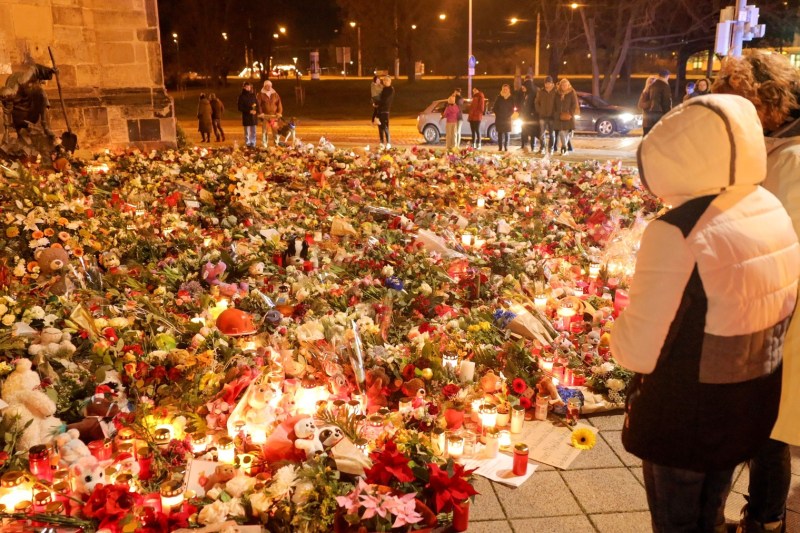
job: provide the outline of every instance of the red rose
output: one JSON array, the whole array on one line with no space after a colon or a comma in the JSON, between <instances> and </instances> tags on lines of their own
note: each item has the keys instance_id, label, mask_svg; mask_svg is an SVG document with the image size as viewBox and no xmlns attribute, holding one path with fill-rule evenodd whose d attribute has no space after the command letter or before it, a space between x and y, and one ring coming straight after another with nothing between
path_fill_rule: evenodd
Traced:
<instances>
[{"instance_id":1,"label":"red rose","mask_svg":"<svg viewBox=\"0 0 800 533\"><path fill-rule=\"evenodd\" d=\"M459 385L453 384L447 384L442 390L443 395L448 399L452 399L454 397L459 393L460 389Z\"/></svg>"},{"instance_id":2,"label":"red rose","mask_svg":"<svg viewBox=\"0 0 800 533\"><path fill-rule=\"evenodd\" d=\"M520 397L519 400L519 404L523 406L526 410L530 408L531 406L531 402L529 398L525 397Z\"/></svg>"},{"instance_id":3,"label":"red rose","mask_svg":"<svg viewBox=\"0 0 800 533\"><path fill-rule=\"evenodd\" d=\"M413 364L409 363L403 368L402 372L403 378L407 381L409 381L415 377L415 372L416 368Z\"/></svg>"},{"instance_id":4,"label":"red rose","mask_svg":"<svg viewBox=\"0 0 800 533\"><path fill-rule=\"evenodd\" d=\"M520 395L525 392L528 387L524 380L520 378L515 378L512 383L512 389L516 394Z\"/></svg>"}]
</instances>

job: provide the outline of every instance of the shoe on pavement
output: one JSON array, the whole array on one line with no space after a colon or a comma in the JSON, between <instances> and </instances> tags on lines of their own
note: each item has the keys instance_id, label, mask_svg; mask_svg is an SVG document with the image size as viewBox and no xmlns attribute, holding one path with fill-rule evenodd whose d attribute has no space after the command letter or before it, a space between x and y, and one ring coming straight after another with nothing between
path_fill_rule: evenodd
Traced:
<instances>
[{"instance_id":1,"label":"shoe on pavement","mask_svg":"<svg viewBox=\"0 0 800 533\"><path fill-rule=\"evenodd\" d=\"M387 143L385 147L387 150L391 149L391 144L389 143Z\"/></svg>"}]
</instances>

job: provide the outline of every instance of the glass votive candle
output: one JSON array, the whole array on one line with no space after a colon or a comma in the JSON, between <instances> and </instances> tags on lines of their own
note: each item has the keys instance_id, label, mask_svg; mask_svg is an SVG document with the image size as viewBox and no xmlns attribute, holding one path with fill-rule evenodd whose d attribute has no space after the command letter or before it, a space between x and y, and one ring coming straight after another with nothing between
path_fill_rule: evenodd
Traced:
<instances>
[{"instance_id":1,"label":"glass votive candle","mask_svg":"<svg viewBox=\"0 0 800 533\"><path fill-rule=\"evenodd\" d=\"M483 456L487 458L494 458L497 456L499 449L499 433L497 429L493 428L486 431L485 440L485 446L483 452Z\"/></svg>"},{"instance_id":2,"label":"glass votive candle","mask_svg":"<svg viewBox=\"0 0 800 533\"><path fill-rule=\"evenodd\" d=\"M534 305L537 310L542 311L546 309L547 302L548 300L547 295L543 294L535 294L534 297Z\"/></svg>"},{"instance_id":3,"label":"glass votive candle","mask_svg":"<svg viewBox=\"0 0 800 533\"><path fill-rule=\"evenodd\" d=\"M44 509L44 513L50 515L64 515L66 507L65 506L65 502L61 501L54 501L47 504Z\"/></svg>"},{"instance_id":4,"label":"glass votive candle","mask_svg":"<svg viewBox=\"0 0 800 533\"><path fill-rule=\"evenodd\" d=\"M442 365L444 369L450 371L455 372L458 364L459 359L457 354L449 353L445 353L442 357Z\"/></svg>"},{"instance_id":5,"label":"glass votive candle","mask_svg":"<svg viewBox=\"0 0 800 533\"><path fill-rule=\"evenodd\" d=\"M539 358L539 364L542 370L547 373L552 373L554 362L553 357L549 356L544 356Z\"/></svg>"},{"instance_id":6,"label":"glass votive candle","mask_svg":"<svg viewBox=\"0 0 800 533\"><path fill-rule=\"evenodd\" d=\"M347 412L349 416L356 416L361 414L361 402L358 400L351 400L347 402Z\"/></svg>"},{"instance_id":7,"label":"glass votive candle","mask_svg":"<svg viewBox=\"0 0 800 533\"><path fill-rule=\"evenodd\" d=\"M480 410L483 403L483 399L476 399L471 402L471 420L474 422L480 422Z\"/></svg>"},{"instance_id":8,"label":"glass votive candle","mask_svg":"<svg viewBox=\"0 0 800 533\"><path fill-rule=\"evenodd\" d=\"M481 424L484 429L490 429L495 427L497 422L497 408L495 405L487 403L483 403L480 409L480 414Z\"/></svg>"},{"instance_id":9,"label":"glass votive candle","mask_svg":"<svg viewBox=\"0 0 800 533\"><path fill-rule=\"evenodd\" d=\"M206 451L207 445L207 434L203 432L197 432L192 434L191 440L191 444L193 453L202 453Z\"/></svg>"},{"instance_id":10,"label":"glass votive candle","mask_svg":"<svg viewBox=\"0 0 800 533\"><path fill-rule=\"evenodd\" d=\"M33 512L40 513L44 512L46 505L52 502L52 495L49 488L37 485L33 488L32 495Z\"/></svg>"},{"instance_id":11,"label":"glass votive candle","mask_svg":"<svg viewBox=\"0 0 800 533\"><path fill-rule=\"evenodd\" d=\"M155 429L154 434L154 442L159 446L166 446L171 440L171 432L169 428L164 427L160 427Z\"/></svg>"},{"instance_id":12,"label":"glass votive candle","mask_svg":"<svg viewBox=\"0 0 800 533\"><path fill-rule=\"evenodd\" d=\"M447 437L447 452L449 456L455 460L457 460L463 455L464 451L464 438L458 435L452 434Z\"/></svg>"},{"instance_id":13,"label":"glass votive candle","mask_svg":"<svg viewBox=\"0 0 800 533\"><path fill-rule=\"evenodd\" d=\"M566 420L569 425L576 425L578 421L580 413L582 400L578 397L572 397L567 400Z\"/></svg>"},{"instance_id":14,"label":"glass votive candle","mask_svg":"<svg viewBox=\"0 0 800 533\"><path fill-rule=\"evenodd\" d=\"M474 455L477 450L478 440L478 436L475 432L471 431L466 431L462 434L464 441L464 446L462 454L465 457L470 457Z\"/></svg>"},{"instance_id":15,"label":"glass votive candle","mask_svg":"<svg viewBox=\"0 0 800 533\"><path fill-rule=\"evenodd\" d=\"M398 405L399 407L398 411L402 414L410 413L413 408L412 398L401 398Z\"/></svg>"},{"instance_id":16,"label":"glass votive candle","mask_svg":"<svg viewBox=\"0 0 800 533\"><path fill-rule=\"evenodd\" d=\"M183 505L184 499L184 488L181 482L175 480L171 480L163 483L160 487L161 505L163 513L168 514L175 510L179 509Z\"/></svg>"},{"instance_id":17,"label":"glass votive candle","mask_svg":"<svg viewBox=\"0 0 800 533\"><path fill-rule=\"evenodd\" d=\"M502 406L497 410L496 427L503 427L508 426L510 419L510 414L508 410L507 406Z\"/></svg>"},{"instance_id":18,"label":"glass votive candle","mask_svg":"<svg viewBox=\"0 0 800 533\"><path fill-rule=\"evenodd\" d=\"M105 461L110 459L112 454L112 447L111 443L104 440L97 440L90 442L87 446L91 454L99 460L97 461ZM127 442L125 441L119 441L122 442Z\"/></svg>"},{"instance_id":19,"label":"glass votive candle","mask_svg":"<svg viewBox=\"0 0 800 533\"><path fill-rule=\"evenodd\" d=\"M521 432L525 417L525 409L522 405L518 404L512 407L511 417L510 432L515 434L519 434Z\"/></svg>"},{"instance_id":20,"label":"glass votive candle","mask_svg":"<svg viewBox=\"0 0 800 533\"><path fill-rule=\"evenodd\" d=\"M511 438L511 434L509 430L499 430L498 435L499 447L502 449L506 449L510 448L512 443Z\"/></svg>"},{"instance_id":21,"label":"glass votive candle","mask_svg":"<svg viewBox=\"0 0 800 533\"><path fill-rule=\"evenodd\" d=\"M29 469L32 475L38 479L50 482L53 480L53 470L51 469L50 454L49 449L44 445L37 445L29 448Z\"/></svg>"},{"instance_id":22,"label":"glass votive candle","mask_svg":"<svg viewBox=\"0 0 800 533\"><path fill-rule=\"evenodd\" d=\"M339 400L334 400L332 404L333 414L337 417L345 408L347 404L344 400L338 399Z\"/></svg>"},{"instance_id":23,"label":"glass votive candle","mask_svg":"<svg viewBox=\"0 0 800 533\"><path fill-rule=\"evenodd\" d=\"M249 475L255 462L255 457L251 454L238 454L237 461L240 468L244 473Z\"/></svg>"},{"instance_id":24,"label":"glass votive candle","mask_svg":"<svg viewBox=\"0 0 800 533\"><path fill-rule=\"evenodd\" d=\"M601 268L601 264L590 264L589 269L589 277L593 279L595 279L599 276Z\"/></svg>"},{"instance_id":25,"label":"glass votive candle","mask_svg":"<svg viewBox=\"0 0 800 533\"><path fill-rule=\"evenodd\" d=\"M471 245L473 237L472 234L468 233L464 233L461 238L462 245L466 247L468 247Z\"/></svg>"},{"instance_id":26,"label":"glass votive candle","mask_svg":"<svg viewBox=\"0 0 800 533\"><path fill-rule=\"evenodd\" d=\"M365 439L361 438L363 439L357 439L354 444L355 444L356 448L360 450L365 456L369 456L369 442Z\"/></svg>"},{"instance_id":27,"label":"glass votive candle","mask_svg":"<svg viewBox=\"0 0 800 533\"><path fill-rule=\"evenodd\" d=\"M153 451L148 447L140 447L137 451L138 462L140 467L139 478L144 481L151 479L152 475Z\"/></svg>"},{"instance_id":28,"label":"glass votive candle","mask_svg":"<svg viewBox=\"0 0 800 533\"><path fill-rule=\"evenodd\" d=\"M444 429L440 428L434 428L431 433L431 443L433 451L435 455L440 457L444 455L446 451L446 434Z\"/></svg>"},{"instance_id":29,"label":"glass votive candle","mask_svg":"<svg viewBox=\"0 0 800 533\"><path fill-rule=\"evenodd\" d=\"M476 202L477 208L481 209L485 207L485 198L481 197L479 197Z\"/></svg>"},{"instance_id":30,"label":"glass votive candle","mask_svg":"<svg viewBox=\"0 0 800 533\"><path fill-rule=\"evenodd\" d=\"M219 462L230 464L234 464L235 460L235 446L233 440L228 437L221 437L217 444L217 457Z\"/></svg>"}]
</instances>

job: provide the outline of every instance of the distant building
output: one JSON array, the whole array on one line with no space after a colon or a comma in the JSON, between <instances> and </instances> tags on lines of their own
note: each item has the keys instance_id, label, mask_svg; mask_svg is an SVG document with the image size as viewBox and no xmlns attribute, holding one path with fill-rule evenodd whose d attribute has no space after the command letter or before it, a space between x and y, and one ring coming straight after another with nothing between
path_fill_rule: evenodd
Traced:
<instances>
[{"instance_id":1,"label":"distant building","mask_svg":"<svg viewBox=\"0 0 800 533\"><path fill-rule=\"evenodd\" d=\"M52 48L59 70L71 127L78 133L80 148L123 147L134 145L146 149L176 145L176 127L173 102L165 91L158 20L157 0L0 0L0 83L4 83L7 76L31 62L51 66L47 48ZM66 129L54 79L46 87L52 106L50 112L53 129L58 133Z\"/></svg>"}]
</instances>

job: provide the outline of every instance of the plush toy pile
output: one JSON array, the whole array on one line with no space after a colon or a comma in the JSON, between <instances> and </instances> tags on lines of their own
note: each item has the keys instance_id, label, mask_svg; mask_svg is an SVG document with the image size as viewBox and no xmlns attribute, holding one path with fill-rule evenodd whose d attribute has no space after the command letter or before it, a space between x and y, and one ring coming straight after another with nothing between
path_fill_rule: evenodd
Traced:
<instances>
[{"instance_id":1,"label":"plush toy pile","mask_svg":"<svg viewBox=\"0 0 800 533\"><path fill-rule=\"evenodd\" d=\"M322 143L286 150L241 152L196 150L101 155L54 171L0 161L0 352L5 446L3 472L30 485L0 484L0 511L8 517L119 531L168 531L199 524L218 531L232 520L282 531L422 529L459 519L464 503L474 492L467 472L438 445L439 428L456 434L474 429L482 405L496 410L499 427L516 405L526 410L546 395L554 416L564 415L566 399L579 395L585 412L620 408L630 374L615 364L607 349L613 317L628 303L626 291L641 230L662 206L642 189L633 170L609 163L569 163L506 158L484 153L444 154L424 149L355 154ZM50 490L40 496L34 478L47 479ZM26 508L17 486L27 487Z\"/></svg>"}]
</instances>

